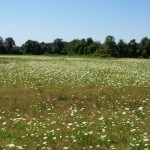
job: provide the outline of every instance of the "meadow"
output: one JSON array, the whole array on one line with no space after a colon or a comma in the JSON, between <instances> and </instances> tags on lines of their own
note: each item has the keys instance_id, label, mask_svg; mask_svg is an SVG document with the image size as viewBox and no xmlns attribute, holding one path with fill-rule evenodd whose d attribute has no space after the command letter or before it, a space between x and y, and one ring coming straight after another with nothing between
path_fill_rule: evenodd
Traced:
<instances>
[{"instance_id":1,"label":"meadow","mask_svg":"<svg viewBox=\"0 0 150 150\"><path fill-rule=\"evenodd\" d=\"M90 58L53 57L47 56L5 56L1 55L0 58L0 150L22 150L20 149L28 150L88 150L92 149L97 150L150 150L150 60L140 59L112 59Z\"/></svg>"}]
</instances>

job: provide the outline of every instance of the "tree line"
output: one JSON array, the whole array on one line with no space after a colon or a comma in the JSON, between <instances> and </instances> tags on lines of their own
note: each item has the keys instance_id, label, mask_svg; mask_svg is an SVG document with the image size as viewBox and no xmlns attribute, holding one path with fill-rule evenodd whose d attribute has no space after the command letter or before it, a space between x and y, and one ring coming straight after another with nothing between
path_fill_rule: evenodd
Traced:
<instances>
[{"instance_id":1,"label":"tree line","mask_svg":"<svg viewBox=\"0 0 150 150\"><path fill-rule=\"evenodd\" d=\"M147 37L142 38L142 39L138 44L135 39L133 39L128 43L127 43L123 40L122 39L117 42L116 42L114 37L110 35L105 38L105 40L103 44L99 42L95 41L94 42L92 38L83 39L79 40L80 39L75 39L69 42L63 41L64 40L58 38L56 39L51 43L44 43L46 42L39 43L38 41L30 40L26 41L22 46L16 46L14 39L11 37L6 38L4 41L2 37L0 37L0 54L32 54L37 55L48 54L69 55L76 55L74 54L83 55L94 55L104 57L118 57L139 58L149 58L150 56L150 39Z\"/></svg>"}]
</instances>

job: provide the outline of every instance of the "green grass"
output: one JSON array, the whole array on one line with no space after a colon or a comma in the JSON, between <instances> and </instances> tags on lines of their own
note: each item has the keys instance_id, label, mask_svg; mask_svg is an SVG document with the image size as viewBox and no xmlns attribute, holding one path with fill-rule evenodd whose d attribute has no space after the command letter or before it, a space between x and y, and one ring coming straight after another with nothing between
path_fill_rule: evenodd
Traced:
<instances>
[{"instance_id":1,"label":"green grass","mask_svg":"<svg viewBox=\"0 0 150 150\"><path fill-rule=\"evenodd\" d=\"M86 149L103 150L107 149L132 150L149 150L150 146L149 142L150 136L150 60L128 59L112 59L60 57L38 56L1 56L0 57L0 149L5 150L9 149L40 150L56 149L60 150L66 149L73 150Z\"/></svg>"}]
</instances>

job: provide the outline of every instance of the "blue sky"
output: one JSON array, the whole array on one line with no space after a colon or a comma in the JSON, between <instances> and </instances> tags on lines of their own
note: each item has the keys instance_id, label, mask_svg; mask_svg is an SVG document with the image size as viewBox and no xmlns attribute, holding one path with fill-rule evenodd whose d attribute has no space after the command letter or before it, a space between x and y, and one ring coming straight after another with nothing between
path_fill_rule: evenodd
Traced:
<instances>
[{"instance_id":1,"label":"blue sky","mask_svg":"<svg viewBox=\"0 0 150 150\"><path fill-rule=\"evenodd\" d=\"M83 38L92 37L95 41L99 41L103 42L107 35L113 35L116 39L116 41L123 39L127 42L135 37L139 42L142 38L146 36L150 37L150 0L0 0L0 35L4 38L9 37L13 37L17 45L20 45L24 43L29 39L35 40L41 42L51 42L57 38L61 38L66 41L70 41L77 38L81 39Z\"/></svg>"}]
</instances>

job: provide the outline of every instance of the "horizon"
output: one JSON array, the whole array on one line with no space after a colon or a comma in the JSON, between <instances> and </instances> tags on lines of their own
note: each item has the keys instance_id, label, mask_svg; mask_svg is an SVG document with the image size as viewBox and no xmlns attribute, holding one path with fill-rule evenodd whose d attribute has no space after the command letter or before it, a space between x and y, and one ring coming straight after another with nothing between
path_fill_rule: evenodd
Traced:
<instances>
[{"instance_id":1,"label":"horizon","mask_svg":"<svg viewBox=\"0 0 150 150\"><path fill-rule=\"evenodd\" d=\"M103 43L107 35L111 35L115 37L117 43L118 39L122 39L126 42L128 42L132 39L136 39L138 43L144 37L150 37L150 32L147 28L150 26L149 15L150 11L149 9L150 1L146 0L144 2L141 0L135 0L131 1L127 0L122 0L121 2L118 0L110 1L112 0L98 0L88 1L84 0L78 1L69 0L57 1L59 0L51 1L46 0L44 1L36 0L38 1L29 0L31 1L22 0L21 2L18 0L10 1L12 0L1 1L0 17L1 17L0 31L0 36L4 39L8 37L12 37L15 41L17 46L20 46L24 43L29 39L34 40L39 42L43 42L48 43L53 42L54 39L59 38L64 40L68 42L74 39L81 39L91 37L95 41L99 41Z\"/></svg>"}]
</instances>

